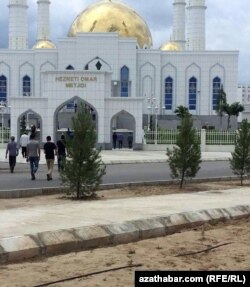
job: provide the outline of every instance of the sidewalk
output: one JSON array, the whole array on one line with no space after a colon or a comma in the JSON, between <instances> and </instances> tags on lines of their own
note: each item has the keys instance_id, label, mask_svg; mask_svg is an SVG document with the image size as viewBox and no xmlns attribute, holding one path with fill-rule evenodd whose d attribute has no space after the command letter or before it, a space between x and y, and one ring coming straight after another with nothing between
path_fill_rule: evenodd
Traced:
<instances>
[{"instance_id":1,"label":"sidewalk","mask_svg":"<svg viewBox=\"0 0 250 287\"><path fill-rule=\"evenodd\" d=\"M223 191L213 191L144 197L94 201L75 201L63 200L56 204L48 201L46 205L37 204L33 206L7 209L0 210L0 263L14 262L35 257L49 256L57 254L106 246L135 241L174 233L184 228L201 225L207 222L216 222L233 218L250 217L250 195L249 188L242 188Z\"/></svg>"},{"instance_id":2,"label":"sidewalk","mask_svg":"<svg viewBox=\"0 0 250 287\"><path fill-rule=\"evenodd\" d=\"M131 163L155 162L166 162L167 158L166 151L135 151L127 149L123 149L121 150L118 149L114 150L105 150L100 153L105 164ZM220 160L223 161L228 160L231 156L231 152L202 152L202 161L216 161ZM0 148L0 162L8 162L8 159L5 159L5 150ZM25 163L26 161L20 154L17 158L17 163ZM43 150L41 150L41 157L40 164L45 164L45 159Z\"/></svg>"}]
</instances>

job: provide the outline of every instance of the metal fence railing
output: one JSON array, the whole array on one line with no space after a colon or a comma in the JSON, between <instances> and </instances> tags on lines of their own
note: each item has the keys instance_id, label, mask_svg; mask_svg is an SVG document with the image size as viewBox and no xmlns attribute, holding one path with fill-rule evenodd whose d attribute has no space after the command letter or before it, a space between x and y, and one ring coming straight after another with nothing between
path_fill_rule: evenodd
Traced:
<instances>
[{"instance_id":1,"label":"metal fence railing","mask_svg":"<svg viewBox=\"0 0 250 287\"><path fill-rule=\"evenodd\" d=\"M10 136L10 128L7 128L3 127L5 128L0 128L0 143L3 144L9 142Z\"/></svg>"},{"instance_id":2,"label":"metal fence railing","mask_svg":"<svg viewBox=\"0 0 250 287\"><path fill-rule=\"evenodd\" d=\"M201 132L205 133L204 139L205 139L204 145L234 145L235 143L236 135L236 131L216 131L196 130L198 137L202 140ZM176 139L179 132L178 130L167 130L165 131L145 131L144 137L145 141L145 144L176 144Z\"/></svg>"},{"instance_id":3,"label":"metal fence railing","mask_svg":"<svg viewBox=\"0 0 250 287\"><path fill-rule=\"evenodd\" d=\"M144 135L145 135L145 143L148 144L174 144L176 143L176 139L178 132L177 130L169 130L167 131L146 131Z\"/></svg>"},{"instance_id":4,"label":"metal fence railing","mask_svg":"<svg viewBox=\"0 0 250 287\"><path fill-rule=\"evenodd\" d=\"M205 145L234 145L236 140L236 131L216 131L196 130L197 134L200 139L202 139L201 132L205 133ZM168 130L164 131L145 131L144 136L144 143L147 144L176 144L177 134L178 136L179 131L177 130ZM1 128L0 126L0 144L3 144L8 142L10 138L11 133L10 128Z\"/></svg>"},{"instance_id":5,"label":"metal fence railing","mask_svg":"<svg viewBox=\"0 0 250 287\"><path fill-rule=\"evenodd\" d=\"M206 145L233 145L235 144L236 136L236 131L215 131L211 130L213 131L207 131L206 134Z\"/></svg>"}]
</instances>

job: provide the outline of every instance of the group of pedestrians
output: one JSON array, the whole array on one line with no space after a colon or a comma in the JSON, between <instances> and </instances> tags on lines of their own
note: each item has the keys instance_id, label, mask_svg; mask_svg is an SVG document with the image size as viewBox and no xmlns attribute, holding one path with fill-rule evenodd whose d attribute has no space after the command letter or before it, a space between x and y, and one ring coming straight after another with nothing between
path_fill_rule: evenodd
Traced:
<instances>
[{"instance_id":1,"label":"group of pedestrians","mask_svg":"<svg viewBox=\"0 0 250 287\"><path fill-rule=\"evenodd\" d=\"M65 138L63 134L60 140L57 141L57 144L51 141L51 136L47 136L47 141L44 145L44 150L48 171L46 176L48 181L52 180L52 174L56 155L58 158L58 169L60 172L63 168L63 164L66 157L66 153ZM20 139L20 144L22 155L30 164L31 179L33 180L37 179L35 175L38 169L41 154L40 153L40 146L39 142L36 138L36 134L31 132L30 136L23 134ZM13 174L16 163L16 158L19 154L19 146L15 139L13 135L7 145L6 150L6 160L9 154L9 162L10 172Z\"/></svg>"},{"instance_id":2,"label":"group of pedestrians","mask_svg":"<svg viewBox=\"0 0 250 287\"><path fill-rule=\"evenodd\" d=\"M118 135L115 131L113 134L113 139L112 137L113 143L113 147L115 150L117 146L117 142L118 140L118 145L119 149L122 149L123 147L124 137L122 133L118 133ZM132 133L129 133L128 138L127 136L128 146L130 150L132 147L133 141L133 137Z\"/></svg>"}]
</instances>

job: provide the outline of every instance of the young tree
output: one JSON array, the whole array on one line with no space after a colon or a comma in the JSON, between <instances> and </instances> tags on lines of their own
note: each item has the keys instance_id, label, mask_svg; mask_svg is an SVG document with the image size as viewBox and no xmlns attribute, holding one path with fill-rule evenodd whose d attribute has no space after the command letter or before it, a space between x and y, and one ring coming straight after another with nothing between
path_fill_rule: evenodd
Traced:
<instances>
[{"instance_id":1,"label":"young tree","mask_svg":"<svg viewBox=\"0 0 250 287\"><path fill-rule=\"evenodd\" d=\"M177 107L174 112L180 119L183 119L185 116L190 114L188 108L184 106L181 105Z\"/></svg>"},{"instance_id":2,"label":"young tree","mask_svg":"<svg viewBox=\"0 0 250 287\"><path fill-rule=\"evenodd\" d=\"M223 86L222 86L219 92L218 99L217 97L217 102L216 111L218 115L220 118L220 127L222 130L222 120L225 110L225 106L227 105L227 101L226 94L224 91Z\"/></svg>"},{"instance_id":3,"label":"young tree","mask_svg":"<svg viewBox=\"0 0 250 287\"><path fill-rule=\"evenodd\" d=\"M26 119L25 115L23 115L20 122L20 135L22 135L26 130Z\"/></svg>"},{"instance_id":4,"label":"young tree","mask_svg":"<svg viewBox=\"0 0 250 287\"><path fill-rule=\"evenodd\" d=\"M172 174L170 175L174 178L180 178L180 188L182 188L184 181L185 177L195 177L200 168L201 156L200 141L194 128L193 127L193 123L192 116L189 114L182 119L180 128L179 133L177 137L176 147L173 148L173 150L167 149L168 160Z\"/></svg>"},{"instance_id":5,"label":"young tree","mask_svg":"<svg viewBox=\"0 0 250 287\"><path fill-rule=\"evenodd\" d=\"M232 154L232 159L230 159L230 164L231 168L235 174L239 176L241 181L241 185L243 185L243 176L248 173L250 172L250 128L247 119L244 119L241 124L241 126L236 138L235 150Z\"/></svg>"},{"instance_id":6,"label":"young tree","mask_svg":"<svg viewBox=\"0 0 250 287\"><path fill-rule=\"evenodd\" d=\"M236 116L236 118L238 117L240 112L244 111L244 106L242 105L238 102L235 102L231 104L232 105L226 104L224 106L224 111L228 116L227 129L231 128L230 127L230 122L231 116Z\"/></svg>"},{"instance_id":7,"label":"young tree","mask_svg":"<svg viewBox=\"0 0 250 287\"><path fill-rule=\"evenodd\" d=\"M96 137L97 139L96 132L89 109L87 109L81 104L72 120L73 138L66 137L66 142L67 158L64 164L64 169L60 173L63 184L69 188L70 193L76 194L77 199L95 197L96 195L96 191L101 182L102 177L105 173L106 166L104 164L101 159L100 150L95 150Z\"/></svg>"},{"instance_id":8,"label":"young tree","mask_svg":"<svg viewBox=\"0 0 250 287\"><path fill-rule=\"evenodd\" d=\"M238 102L234 102L231 106L232 111L232 115L235 116L236 116L237 119L239 115L239 113L244 111L244 106Z\"/></svg>"}]
</instances>

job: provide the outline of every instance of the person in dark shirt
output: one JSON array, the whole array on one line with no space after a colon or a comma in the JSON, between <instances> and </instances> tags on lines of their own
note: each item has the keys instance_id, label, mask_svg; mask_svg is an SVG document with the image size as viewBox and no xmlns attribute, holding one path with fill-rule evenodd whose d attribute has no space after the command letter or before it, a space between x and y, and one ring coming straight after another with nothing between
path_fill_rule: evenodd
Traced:
<instances>
[{"instance_id":1,"label":"person in dark shirt","mask_svg":"<svg viewBox=\"0 0 250 287\"><path fill-rule=\"evenodd\" d=\"M18 155L18 146L16 142L15 141L15 137L13 136L11 136L11 141L7 144L6 153L6 160L9 152L9 162L10 172L12 173L14 172L14 168L16 164L16 158Z\"/></svg>"},{"instance_id":2,"label":"person in dark shirt","mask_svg":"<svg viewBox=\"0 0 250 287\"><path fill-rule=\"evenodd\" d=\"M117 136L118 143L119 147L119 149L123 148L123 141L124 137L123 134L119 133Z\"/></svg>"},{"instance_id":3,"label":"person in dark shirt","mask_svg":"<svg viewBox=\"0 0 250 287\"><path fill-rule=\"evenodd\" d=\"M66 153L65 140L65 136L63 135L61 135L61 139L57 141L57 146L58 162L58 171L64 170L63 169L64 162L66 158Z\"/></svg>"},{"instance_id":4,"label":"person in dark shirt","mask_svg":"<svg viewBox=\"0 0 250 287\"><path fill-rule=\"evenodd\" d=\"M113 148L116 149L117 136L116 132L114 132L112 137L113 139Z\"/></svg>"},{"instance_id":5,"label":"person in dark shirt","mask_svg":"<svg viewBox=\"0 0 250 287\"><path fill-rule=\"evenodd\" d=\"M35 138L36 135L33 132L30 136L30 140L28 144L27 145L27 162L29 161L30 163L31 179L34 180L36 179L35 175L37 171L39 166L40 154L40 148L39 143Z\"/></svg>"},{"instance_id":6,"label":"person in dark shirt","mask_svg":"<svg viewBox=\"0 0 250 287\"><path fill-rule=\"evenodd\" d=\"M132 133L129 133L128 138L127 137L129 149L131 149L133 144L133 137Z\"/></svg>"},{"instance_id":7,"label":"person in dark shirt","mask_svg":"<svg viewBox=\"0 0 250 287\"><path fill-rule=\"evenodd\" d=\"M55 156L57 153L57 148L54 142L51 141L51 137L49 136L47 136L47 143L44 144L44 151L47 164L48 169L47 178L48 182L50 180L52 180L52 175L54 164Z\"/></svg>"}]
</instances>

